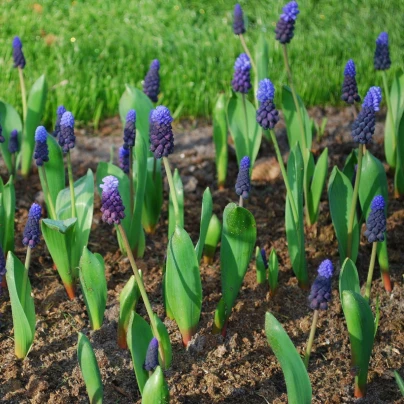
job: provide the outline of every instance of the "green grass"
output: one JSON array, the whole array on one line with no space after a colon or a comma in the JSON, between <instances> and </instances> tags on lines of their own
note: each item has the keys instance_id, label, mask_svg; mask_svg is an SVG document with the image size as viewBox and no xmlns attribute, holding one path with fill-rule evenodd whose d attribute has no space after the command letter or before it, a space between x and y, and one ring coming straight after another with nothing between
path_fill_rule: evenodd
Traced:
<instances>
[{"instance_id":1,"label":"green grass","mask_svg":"<svg viewBox=\"0 0 404 404\"><path fill-rule=\"evenodd\" d=\"M228 90L232 77L234 60L242 50L239 40L232 32L233 2L220 0L146 0L38 1L42 10L32 1L23 0L15 1L8 0L2 3L0 18L2 33L0 40L0 66L2 74L0 84L0 97L21 109L18 76L17 71L12 68L11 42L14 35L22 37L27 63L25 70L28 87L45 71L50 88L45 119L47 123L53 122L56 106L63 103L80 120L88 122L116 114L125 83L130 83L139 87L152 59L159 58L161 63L161 101L173 111L182 106L181 116L209 116L217 93ZM288 48L297 89L307 105L339 103L340 91L344 66L349 57L355 59L360 92L363 96L369 86L381 84L381 78L373 69L374 42L377 36L383 30L389 31L393 66L388 73L390 77L403 65L404 48L400 47L402 30L399 12L403 11L402 0L380 1L326 1L302 0L294 38ZM261 31L266 33L270 48L270 77L278 88L286 80L280 47L274 38L273 30L285 1L240 1L249 20L247 42L251 50Z\"/></svg>"}]
</instances>

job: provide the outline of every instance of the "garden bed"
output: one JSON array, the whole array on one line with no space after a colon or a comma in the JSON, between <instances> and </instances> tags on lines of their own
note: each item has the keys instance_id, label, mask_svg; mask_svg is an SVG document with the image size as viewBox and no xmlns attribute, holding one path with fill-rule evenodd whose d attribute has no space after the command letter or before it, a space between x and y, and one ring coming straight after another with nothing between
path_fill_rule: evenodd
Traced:
<instances>
[{"instance_id":1,"label":"garden bed","mask_svg":"<svg viewBox=\"0 0 404 404\"><path fill-rule=\"evenodd\" d=\"M270 296L267 285L257 285L253 260L248 271L231 317L225 339L211 334L213 314L221 294L218 252L213 266L201 265L203 292L202 314L197 336L185 351L175 322L165 319L173 347L174 361L166 376L173 403L283 403L287 401L285 384L281 368L267 342L264 331L264 313L270 310L282 324L301 354L304 350L313 315L307 304L308 291L299 290L288 259L284 223L285 191L271 144L264 140L256 163L262 167L253 173L254 185L246 206L254 215L257 225L257 244L268 252L273 246L278 254L280 266L279 287L275 296ZM24 361L17 360L14 355L11 309L7 291L0 299L0 403L54 403L89 402L76 356L77 332L81 331L90 336L100 367L104 388L104 403L140 403L140 395L131 363L130 353L118 347L116 341L119 293L132 272L128 260L121 256L112 227L101 222L100 201L97 195L89 249L105 257L108 288L108 299L103 328L91 332L82 295L70 302L43 242L33 252L30 275L37 314L36 334L32 350ZM403 200L393 200L392 176L388 173L390 198L387 218L387 234L393 292L390 296L385 292L376 266L372 295L380 297L381 317L370 364L368 394L363 403L398 403L402 401L392 370L398 370L403 376L404 328L404 289L402 279L404 216ZM178 168L184 183L185 203L185 227L194 242L198 239L202 193L207 186L211 187L215 213L221 218L224 207L230 202L239 200L233 189L238 169L235 154L230 152L227 187L224 191L217 191L211 126L203 122L183 122L175 127L175 152L170 160L172 165ZM352 369L348 335L338 295L338 276L333 279L333 299L327 312L321 312L309 369L314 403L330 403L353 402L353 379L356 369ZM77 145L72 154L75 178L84 174L89 167L95 172L98 161L108 161L111 145L120 146L123 132L118 117L103 122L96 136L91 129L77 130ZM139 268L143 270L145 283L154 310L164 320L161 286L162 267L167 245L167 202L155 235L146 237L145 259L137 259ZM354 146L350 135L351 109L315 109L308 112L319 121L325 114L328 118L326 135L319 142L313 141L315 153L329 146L330 171L335 164L341 167ZM306 229L306 250L310 281L315 278L317 265L326 257L338 264L338 249L329 211L326 193L324 191L318 223ZM16 225L16 254L24 260L25 250L20 241L29 207L41 197L37 172L26 179L19 179L16 185L17 202ZM361 284L365 282L371 247L363 237L357 262ZM373 142L368 149L384 162L383 141L383 120L379 117ZM276 128L282 152L286 150L286 134L282 123ZM137 309L142 316L147 313L140 303Z\"/></svg>"}]
</instances>

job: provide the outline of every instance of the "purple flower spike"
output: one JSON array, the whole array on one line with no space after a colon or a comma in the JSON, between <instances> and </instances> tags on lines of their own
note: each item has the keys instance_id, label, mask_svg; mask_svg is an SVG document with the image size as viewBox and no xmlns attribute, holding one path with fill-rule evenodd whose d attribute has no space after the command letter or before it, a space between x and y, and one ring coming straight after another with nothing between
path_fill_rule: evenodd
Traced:
<instances>
[{"instance_id":1,"label":"purple flower spike","mask_svg":"<svg viewBox=\"0 0 404 404\"><path fill-rule=\"evenodd\" d=\"M265 269L268 269L268 263L265 250L263 247L260 251L261 255L264 265Z\"/></svg>"},{"instance_id":2,"label":"purple flower spike","mask_svg":"<svg viewBox=\"0 0 404 404\"><path fill-rule=\"evenodd\" d=\"M251 64L250 60L247 54L243 53L236 59L234 66L234 74L232 82L233 91L242 93L246 95L251 88L251 80L250 76Z\"/></svg>"},{"instance_id":3,"label":"purple flower spike","mask_svg":"<svg viewBox=\"0 0 404 404\"><path fill-rule=\"evenodd\" d=\"M371 205L371 211L366 222L366 230L364 234L367 238L369 243L378 242L384 241L386 229L386 224L385 203L384 199L382 195L378 195L373 198Z\"/></svg>"},{"instance_id":4,"label":"purple flower spike","mask_svg":"<svg viewBox=\"0 0 404 404\"><path fill-rule=\"evenodd\" d=\"M234 15L233 28L234 34L239 35L240 35L246 32L244 23L244 19L242 7L241 8L240 4L236 4L234 8Z\"/></svg>"},{"instance_id":5,"label":"purple flower spike","mask_svg":"<svg viewBox=\"0 0 404 404\"><path fill-rule=\"evenodd\" d=\"M8 149L11 154L16 153L19 151L18 132L18 131L14 129L11 133L10 136L9 142Z\"/></svg>"},{"instance_id":6,"label":"purple flower spike","mask_svg":"<svg viewBox=\"0 0 404 404\"><path fill-rule=\"evenodd\" d=\"M154 336L153 338L150 342L147 350L145 362L143 368L147 371L154 371L155 368L159 365L158 358L158 345L159 347L158 341Z\"/></svg>"},{"instance_id":7,"label":"purple flower spike","mask_svg":"<svg viewBox=\"0 0 404 404\"><path fill-rule=\"evenodd\" d=\"M34 158L37 166L42 166L45 162L49 161L49 152L47 142L47 137L48 135L46 130L43 126L39 126L36 130L35 135L35 145Z\"/></svg>"},{"instance_id":8,"label":"purple flower spike","mask_svg":"<svg viewBox=\"0 0 404 404\"><path fill-rule=\"evenodd\" d=\"M275 31L276 35L276 39L282 44L286 44L290 42L294 35L294 28L295 22L299 13L298 5L296 1L291 1L283 7L283 11L277 24Z\"/></svg>"},{"instance_id":9,"label":"purple flower spike","mask_svg":"<svg viewBox=\"0 0 404 404\"><path fill-rule=\"evenodd\" d=\"M333 274L334 270L333 264L332 264L331 260L327 259L323 261L322 261L318 269L318 274L326 278L331 278Z\"/></svg>"},{"instance_id":10,"label":"purple flower spike","mask_svg":"<svg viewBox=\"0 0 404 404\"><path fill-rule=\"evenodd\" d=\"M379 111L380 101L381 103L382 97L382 93L380 87L372 86L368 91L368 92L365 97L364 100L362 107L374 108L372 109L375 111Z\"/></svg>"},{"instance_id":11,"label":"purple flower spike","mask_svg":"<svg viewBox=\"0 0 404 404\"><path fill-rule=\"evenodd\" d=\"M5 139L3 135L3 129L1 125L0 126L0 143L4 143L5 141Z\"/></svg>"},{"instance_id":12,"label":"purple flower spike","mask_svg":"<svg viewBox=\"0 0 404 404\"><path fill-rule=\"evenodd\" d=\"M389 49L389 45L388 36L387 32L382 32L379 36L376 41L376 47L374 57L374 66L375 70L386 70L390 68L391 64Z\"/></svg>"},{"instance_id":13,"label":"purple flower spike","mask_svg":"<svg viewBox=\"0 0 404 404\"><path fill-rule=\"evenodd\" d=\"M150 139L151 145L150 150L153 152L156 159L159 159L163 157L166 157L173 152L174 148L174 138L171 123L173 119L170 113L169 109L164 106L158 106L157 108L151 111L150 118Z\"/></svg>"},{"instance_id":14,"label":"purple flower spike","mask_svg":"<svg viewBox=\"0 0 404 404\"><path fill-rule=\"evenodd\" d=\"M57 114L56 112L57 118L54 131L52 134L53 136L57 138L60 134L60 125L61 119L63 115L66 111L66 108L62 105L60 105L57 109Z\"/></svg>"},{"instance_id":15,"label":"purple flower spike","mask_svg":"<svg viewBox=\"0 0 404 404\"><path fill-rule=\"evenodd\" d=\"M309 297L310 308L314 310L326 310L328 307L328 303L331 299L331 284L333 272L334 270L332 262L328 259L325 259L320 265L318 269L318 275L313 283Z\"/></svg>"},{"instance_id":16,"label":"purple flower spike","mask_svg":"<svg viewBox=\"0 0 404 404\"><path fill-rule=\"evenodd\" d=\"M241 159L239 171L235 187L236 193L244 199L246 199L249 197L250 189L250 168L251 164L250 159L247 155Z\"/></svg>"},{"instance_id":17,"label":"purple flower spike","mask_svg":"<svg viewBox=\"0 0 404 404\"><path fill-rule=\"evenodd\" d=\"M39 243L40 239L40 234L39 221L41 217L41 208L39 204L33 203L29 211L28 218L23 234L23 239L22 241L24 245L33 248Z\"/></svg>"},{"instance_id":18,"label":"purple flower spike","mask_svg":"<svg viewBox=\"0 0 404 404\"><path fill-rule=\"evenodd\" d=\"M132 147L134 147L135 143L136 133L136 111L132 109L128 111L126 118L126 123L124 129L124 143L123 147L128 149Z\"/></svg>"},{"instance_id":19,"label":"purple flower spike","mask_svg":"<svg viewBox=\"0 0 404 404\"><path fill-rule=\"evenodd\" d=\"M22 43L19 37L15 36L12 42L13 52L14 67L16 68L18 67L22 69L25 67L26 63L24 55L22 49Z\"/></svg>"},{"instance_id":20,"label":"purple flower spike","mask_svg":"<svg viewBox=\"0 0 404 404\"><path fill-rule=\"evenodd\" d=\"M99 185L102 190L101 205L102 219L103 221L109 224L120 224L121 221L125 216L123 203L118 189L119 182L117 178L111 175L103 178L103 184Z\"/></svg>"},{"instance_id":21,"label":"purple flower spike","mask_svg":"<svg viewBox=\"0 0 404 404\"><path fill-rule=\"evenodd\" d=\"M344 79L342 87L342 94L341 99L347 103L351 105L355 102L360 102L361 98L358 94L358 91L356 79L356 70L354 62L351 58L347 63L345 67L344 74Z\"/></svg>"},{"instance_id":22,"label":"purple flower spike","mask_svg":"<svg viewBox=\"0 0 404 404\"><path fill-rule=\"evenodd\" d=\"M68 111L64 112L60 121L60 129L59 138L58 142L62 149L65 154L71 149L75 147L75 142L76 138L74 134L74 125L75 121L72 113Z\"/></svg>"},{"instance_id":23,"label":"purple flower spike","mask_svg":"<svg viewBox=\"0 0 404 404\"><path fill-rule=\"evenodd\" d=\"M256 113L256 119L260 126L265 130L274 128L276 124L279 120L279 114L273 101L275 89L272 83L269 79L265 79L260 81L257 93L257 98L259 102L260 100L260 105Z\"/></svg>"},{"instance_id":24,"label":"purple flower spike","mask_svg":"<svg viewBox=\"0 0 404 404\"><path fill-rule=\"evenodd\" d=\"M119 150L119 165L122 170L127 174L129 173L129 169L130 161L129 162L130 151L124 147L120 147Z\"/></svg>"},{"instance_id":25,"label":"purple flower spike","mask_svg":"<svg viewBox=\"0 0 404 404\"><path fill-rule=\"evenodd\" d=\"M1 244L0 247L0 297L2 293L2 285L3 279L6 273L6 262L3 250L2 249Z\"/></svg>"},{"instance_id":26,"label":"purple flower spike","mask_svg":"<svg viewBox=\"0 0 404 404\"><path fill-rule=\"evenodd\" d=\"M160 78L159 74L160 64L158 59L153 60L147 73L144 80L143 89L144 93L149 97L152 102L157 102L158 98L160 83Z\"/></svg>"}]
</instances>

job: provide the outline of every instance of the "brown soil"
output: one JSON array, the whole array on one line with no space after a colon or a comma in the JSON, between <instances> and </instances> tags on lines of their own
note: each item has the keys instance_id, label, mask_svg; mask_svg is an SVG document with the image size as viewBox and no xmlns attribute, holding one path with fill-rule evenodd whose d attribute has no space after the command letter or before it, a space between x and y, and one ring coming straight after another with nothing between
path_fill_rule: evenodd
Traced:
<instances>
[{"instance_id":1,"label":"brown soil","mask_svg":"<svg viewBox=\"0 0 404 404\"><path fill-rule=\"evenodd\" d=\"M226 338L211 335L213 314L221 292L218 253L212 266L201 265L204 298L201 319L196 340L185 351L176 324L164 317L161 290L161 269L167 243L167 208L166 203L156 234L148 237L145 258L138 260L153 307L168 328L173 346L174 362L166 374L173 403L285 403L287 399L285 382L279 365L267 342L263 329L265 312L271 311L282 324L299 351L303 354L313 315L307 304L308 292L300 290L291 270L286 246L284 220L285 189L273 158L267 166L276 175L264 175L256 182L247 205L257 220L258 244L268 251L274 246L277 250L280 263L279 288L275 297L270 297L267 285L257 286L253 262L251 264L231 317ZM57 273L52 268L52 261L43 244L34 250L30 274L37 315L36 338L31 352L24 361L17 361L14 355L11 309L7 292L2 295L0 306L0 403L84 403L88 401L76 356L77 332L81 331L89 335L97 356L103 380L105 403L141 403L129 352L118 348L116 341L119 292L131 275L130 263L120 255L113 228L100 221L99 200L97 195L89 249L105 256L108 285L108 300L103 327L95 332L91 332L82 296L73 301L68 300ZM404 290L402 276L404 199L394 200L392 196L392 177L389 173L390 197L388 217L388 237L393 293L389 296L383 289L377 268L375 274L372 294L380 296L381 318L370 365L367 397L359 403L403 403L392 373L396 369L404 376L404 338L403 315ZM227 189L219 192L215 181L214 150L212 144L212 128L205 122L184 122L175 128L176 151L170 160L179 169L184 182L186 197L185 226L194 241L198 239L201 196L207 186L211 186L214 202L214 211L220 218L224 208L229 202L237 200L233 187L237 168L234 152L230 152ZM347 331L338 296L337 275L333 282L333 299L328 312L321 313L309 369L314 403L330 403L353 402L353 372ZM72 154L76 178L84 174L89 166L95 172L98 161L108 161L110 144L118 146L121 140L121 129L119 118L104 121L97 138L91 128L79 131L76 148ZM341 168L346 157L354 146L350 137L349 126L352 119L351 110L323 109L315 108L309 114L318 119L325 115L329 118L326 134L320 142L314 141L314 150L318 152L329 146L331 168L336 164ZM318 224L306 229L306 248L310 280L314 279L317 265L327 256L338 263L338 249L324 192ZM34 172L28 179L17 182L16 253L23 260L26 253L20 241L28 210L34 200L41 200L38 176ZM357 263L362 284L365 280L370 257L370 247L363 239ZM379 121L370 151L383 161L383 123ZM259 158L275 155L272 146L264 139ZM285 131L280 123L277 133L282 151L286 150ZM143 305L138 308L140 315L146 315Z\"/></svg>"}]
</instances>

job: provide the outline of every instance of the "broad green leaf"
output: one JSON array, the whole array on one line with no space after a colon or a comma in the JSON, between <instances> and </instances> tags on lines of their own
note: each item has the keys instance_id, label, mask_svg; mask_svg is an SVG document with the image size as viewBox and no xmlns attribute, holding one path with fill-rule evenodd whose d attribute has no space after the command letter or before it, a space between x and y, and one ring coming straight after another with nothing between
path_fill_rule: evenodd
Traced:
<instances>
[{"instance_id":1,"label":"broad green leaf","mask_svg":"<svg viewBox=\"0 0 404 404\"><path fill-rule=\"evenodd\" d=\"M377 331L379 326L380 316L380 302L379 295L377 295L376 300L375 310L374 327L374 337L376 337Z\"/></svg>"},{"instance_id":2,"label":"broad green leaf","mask_svg":"<svg viewBox=\"0 0 404 404\"><path fill-rule=\"evenodd\" d=\"M404 113L402 113L401 118L398 123L397 135L396 139L397 143L396 148L397 152L396 157L396 168L395 172L394 183L395 195L398 196L404 194L404 148L403 144L404 140Z\"/></svg>"},{"instance_id":3,"label":"broad green leaf","mask_svg":"<svg viewBox=\"0 0 404 404\"><path fill-rule=\"evenodd\" d=\"M267 269L264 262L262 257L260 248L257 245L255 253L256 265L256 270L257 284L261 284L265 282L267 278Z\"/></svg>"},{"instance_id":4,"label":"broad green leaf","mask_svg":"<svg viewBox=\"0 0 404 404\"><path fill-rule=\"evenodd\" d=\"M202 302L202 288L198 262L195 250L192 241L187 233L183 228L176 226L175 230L169 241L167 252L167 256L165 278L165 291L171 312L179 328L183 338L184 346L188 343L196 331L200 317Z\"/></svg>"},{"instance_id":5,"label":"broad green leaf","mask_svg":"<svg viewBox=\"0 0 404 404\"><path fill-rule=\"evenodd\" d=\"M228 129L228 124L226 115L228 98L223 93L218 96L213 112L213 137L215 148L215 158L218 184L219 188L224 188L227 175L228 157L228 147L227 143Z\"/></svg>"},{"instance_id":6,"label":"broad green leaf","mask_svg":"<svg viewBox=\"0 0 404 404\"><path fill-rule=\"evenodd\" d=\"M338 246L340 257L340 262L344 262L347 257L348 231L348 223L353 192L353 188L350 180L336 167L334 167L329 180L328 187L328 194L331 216L336 235L338 242ZM358 253L359 245L359 234L358 221L355 212L352 240L352 254L351 259L355 264Z\"/></svg>"},{"instance_id":7,"label":"broad green leaf","mask_svg":"<svg viewBox=\"0 0 404 404\"><path fill-rule=\"evenodd\" d=\"M208 228L203 252L204 256L204 262L208 264L212 263L216 249L221 237L221 223L217 216L214 213L211 217Z\"/></svg>"},{"instance_id":8,"label":"broad green leaf","mask_svg":"<svg viewBox=\"0 0 404 404\"><path fill-rule=\"evenodd\" d=\"M269 56L269 46L266 37L267 34L262 31L255 46L255 61L257 68L257 74L255 78L254 86L254 90L255 98L256 99L257 92L259 81L264 80L262 79L268 78Z\"/></svg>"},{"instance_id":9,"label":"broad green leaf","mask_svg":"<svg viewBox=\"0 0 404 404\"><path fill-rule=\"evenodd\" d=\"M358 151L357 149L353 149L346 159L345 162L342 172L347 176L347 178L351 180L351 183L354 183L354 176L356 175L356 171L355 166L357 165L358 161L357 154L358 156Z\"/></svg>"},{"instance_id":10,"label":"broad green leaf","mask_svg":"<svg viewBox=\"0 0 404 404\"><path fill-rule=\"evenodd\" d=\"M262 131L256 121L256 111L253 105L245 98L245 109L242 96L239 94L233 94L228 103L227 110L227 114L230 132L235 145L238 163L245 156L249 156L251 161L251 166L253 166L261 143Z\"/></svg>"},{"instance_id":11,"label":"broad green leaf","mask_svg":"<svg viewBox=\"0 0 404 404\"><path fill-rule=\"evenodd\" d=\"M158 366L150 377L145 384L143 393L142 398L142 404L169 404L169 391L168 386L164 378L163 372L160 366Z\"/></svg>"},{"instance_id":12,"label":"broad green leaf","mask_svg":"<svg viewBox=\"0 0 404 404\"><path fill-rule=\"evenodd\" d=\"M2 133L5 139L5 142L0 144L0 147L3 157L5 163L9 172L11 172L12 168L12 162L11 155L8 149L9 142L11 131L15 129L18 131L19 137L19 144L21 144L22 132L22 122L20 117L17 111L9 104L5 102L0 100L0 123L3 130Z\"/></svg>"},{"instance_id":13,"label":"broad green leaf","mask_svg":"<svg viewBox=\"0 0 404 404\"><path fill-rule=\"evenodd\" d=\"M18 359L22 359L27 356L32 346L34 338L36 320L34 302L31 296L31 285L28 277L28 273L19 259L11 251L7 253L6 270L7 268L6 277L11 304L14 332L14 337L15 353Z\"/></svg>"},{"instance_id":14,"label":"broad green leaf","mask_svg":"<svg viewBox=\"0 0 404 404\"><path fill-rule=\"evenodd\" d=\"M341 304L342 302L343 290L349 290L360 294L360 286L358 272L355 264L350 258L346 258L342 266L339 277L339 289Z\"/></svg>"},{"instance_id":15,"label":"broad green leaf","mask_svg":"<svg viewBox=\"0 0 404 404\"><path fill-rule=\"evenodd\" d=\"M89 400L91 404L101 404L103 401L103 387L100 372L97 361L89 339L79 331L78 335L77 356L80 367L86 387Z\"/></svg>"},{"instance_id":16,"label":"broad green leaf","mask_svg":"<svg viewBox=\"0 0 404 404\"><path fill-rule=\"evenodd\" d=\"M74 232L77 222L77 218L72 218L62 221L57 221L49 219L42 219L41 224L41 228L44 239L49 251L68 294L72 300L75 296L74 286L75 280L74 269L71 256L72 245L74 242Z\"/></svg>"},{"instance_id":17,"label":"broad green leaf","mask_svg":"<svg viewBox=\"0 0 404 404\"><path fill-rule=\"evenodd\" d=\"M201 259L206 238L210 221L212 214L213 205L212 196L209 187L204 191L202 205L200 227L200 233L199 238L197 244L195 248L197 256L198 264Z\"/></svg>"},{"instance_id":18,"label":"broad green leaf","mask_svg":"<svg viewBox=\"0 0 404 404\"><path fill-rule=\"evenodd\" d=\"M300 356L288 335L277 320L271 313L267 312L265 316L265 330L268 342L280 364L283 372L286 384L288 400L288 404L310 404L312 397L312 390L310 380L306 369Z\"/></svg>"},{"instance_id":19,"label":"broad green leaf","mask_svg":"<svg viewBox=\"0 0 404 404\"><path fill-rule=\"evenodd\" d=\"M172 362L172 348L169 335L166 327L159 317L154 312L154 318L157 330L158 336L159 346L162 350L164 354L164 364L161 357L159 357L160 364L163 369L168 369Z\"/></svg>"},{"instance_id":20,"label":"broad green leaf","mask_svg":"<svg viewBox=\"0 0 404 404\"><path fill-rule=\"evenodd\" d=\"M397 371L394 371L394 375L396 380L396 382L399 388L401 393L403 396L404 398L404 381L401 377Z\"/></svg>"},{"instance_id":21,"label":"broad green leaf","mask_svg":"<svg viewBox=\"0 0 404 404\"><path fill-rule=\"evenodd\" d=\"M179 207L179 217L180 221L179 226L184 227L184 199L183 184L179 173L177 167L174 172L173 179L175 189L178 203ZM174 232L176 225L176 220L175 216L174 207L171 197L171 192L169 192L169 225L168 236L170 237Z\"/></svg>"},{"instance_id":22,"label":"broad green leaf","mask_svg":"<svg viewBox=\"0 0 404 404\"><path fill-rule=\"evenodd\" d=\"M131 353L133 365L139 389L142 395L143 393L144 387L149 377L148 372L143 367L145 360L148 346L153 337L153 334L150 325L140 316L137 313L133 312L130 322L127 335L127 344Z\"/></svg>"},{"instance_id":23,"label":"broad green leaf","mask_svg":"<svg viewBox=\"0 0 404 404\"><path fill-rule=\"evenodd\" d=\"M13 179L12 175L7 183L7 184L2 186L2 213L4 220L0 225L0 226L4 226L2 231L3 239L1 240L2 244L3 251L6 256L9 251L14 251L14 224L16 203L15 190Z\"/></svg>"},{"instance_id":24,"label":"broad green leaf","mask_svg":"<svg viewBox=\"0 0 404 404\"><path fill-rule=\"evenodd\" d=\"M101 255L91 253L87 247L84 247L82 255L79 264L79 276L84 298L92 329L95 330L101 328L103 322L104 312L106 307L107 295L107 284L105 276L105 266L104 261Z\"/></svg>"},{"instance_id":25,"label":"broad green leaf","mask_svg":"<svg viewBox=\"0 0 404 404\"><path fill-rule=\"evenodd\" d=\"M351 345L352 363L357 372L355 379L355 397L363 396L366 391L368 368L374 340L374 320L370 307L363 297L359 294L350 290L345 290L343 293L342 306L347 325Z\"/></svg>"},{"instance_id":26,"label":"broad green leaf","mask_svg":"<svg viewBox=\"0 0 404 404\"><path fill-rule=\"evenodd\" d=\"M278 259L276 251L273 247L272 249L269 258L269 274L268 278L270 287L273 293L276 289L278 285L278 281L279 267Z\"/></svg>"},{"instance_id":27,"label":"broad green leaf","mask_svg":"<svg viewBox=\"0 0 404 404\"><path fill-rule=\"evenodd\" d=\"M27 105L27 113L21 147L21 172L24 176L28 175L32 163L35 141L35 131L41 121L45 106L47 95L47 86L44 74L43 75L36 80L36 81L33 85L28 96Z\"/></svg>"}]
</instances>

